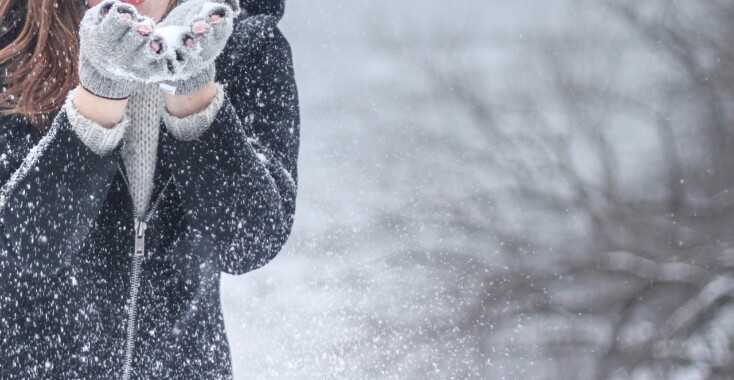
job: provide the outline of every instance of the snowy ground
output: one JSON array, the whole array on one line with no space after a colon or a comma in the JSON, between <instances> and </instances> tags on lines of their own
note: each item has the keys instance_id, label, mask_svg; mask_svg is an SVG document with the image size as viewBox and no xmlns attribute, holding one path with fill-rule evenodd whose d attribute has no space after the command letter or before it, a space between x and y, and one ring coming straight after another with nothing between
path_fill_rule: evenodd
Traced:
<instances>
[{"instance_id":1,"label":"snowy ground","mask_svg":"<svg viewBox=\"0 0 734 380\"><path fill-rule=\"evenodd\" d=\"M477 363L474 354L481 339L469 331L451 330L452 318L460 308L469 307L477 286L458 272L408 257L398 257L397 253L430 245L452 237L420 233L422 229L408 230L393 227L383 214L402 202L395 198L410 196L413 184L405 183L404 191L396 193L381 181L385 160L374 158L383 151L380 144L392 141L389 130L375 129L356 110L369 108L383 100L374 98L371 84L394 75L393 63L370 44L370 31L390 24L399 33L419 33L434 24L465 24L468 29L482 24L488 29L476 33L496 32L522 40L524 30L538 23L545 25L554 22L555 1L533 1L467 0L459 2L438 1L290 0L281 27L293 46L302 108L298 206L294 232L284 251L270 265L244 276L223 279L223 303L237 379L411 379L478 378L488 363ZM427 334L420 326L447 325L440 334ZM498 46L500 56L513 48ZM393 83L397 91L402 85L398 79ZM520 375L511 369L501 373Z\"/></svg>"}]
</instances>

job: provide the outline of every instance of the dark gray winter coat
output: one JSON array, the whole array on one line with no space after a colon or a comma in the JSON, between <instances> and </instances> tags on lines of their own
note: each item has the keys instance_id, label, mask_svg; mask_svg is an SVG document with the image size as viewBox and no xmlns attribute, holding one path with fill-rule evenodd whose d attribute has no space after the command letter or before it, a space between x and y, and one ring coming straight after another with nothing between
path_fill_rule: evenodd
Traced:
<instances>
[{"instance_id":1,"label":"dark gray winter coat","mask_svg":"<svg viewBox=\"0 0 734 380\"><path fill-rule=\"evenodd\" d=\"M230 353L220 306L220 272L242 274L264 265L277 254L289 236L294 220L297 183L297 160L299 145L299 114L290 47L276 25L284 9L282 0L243 2L250 16L240 18L226 49L216 61L217 80L226 86L225 102L211 126L200 139L189 142L177 140L161 127L152 201L160 200L148 223L137 306L138 320L133 340L132 379L231 379ZM31 124L14 116L0 116L0 317L0 379L120 379L123 372L132 259L135 244L133 206L126 184L119 146L105 157L95 154L74 134L64 110L56 115L51 130L42 137Z\"/></svg>"}]
</instances>

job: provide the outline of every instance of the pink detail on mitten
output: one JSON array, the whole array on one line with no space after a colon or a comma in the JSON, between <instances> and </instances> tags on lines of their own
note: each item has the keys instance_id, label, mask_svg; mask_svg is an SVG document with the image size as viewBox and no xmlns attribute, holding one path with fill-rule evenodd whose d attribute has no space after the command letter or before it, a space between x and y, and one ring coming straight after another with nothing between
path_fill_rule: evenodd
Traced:
<instances>
[{"instance_id":1,"label":"pink detail on mitten","mask_svg":"<svg viewBox=\"0 0 734 380\"><path fill-rule=\"evenodd\" d=\"M202 21L197 21L197 22L193 24L192 29L193 32L197 34L202 34L206 32L208 30L209 26L206 22Z\"/></svg>"},{"instance_id":2,"label":"pink detail on mitten","mask_svg":"<svg viewBox=\"0 0 734 380\"><path fill-rule=\"evenodd\" d=\"M145 23L139 23L137 27L137 31L142 35L146 36L150 34L152 32L152 28L149 24Z\"/></svg>"}]
</instances>

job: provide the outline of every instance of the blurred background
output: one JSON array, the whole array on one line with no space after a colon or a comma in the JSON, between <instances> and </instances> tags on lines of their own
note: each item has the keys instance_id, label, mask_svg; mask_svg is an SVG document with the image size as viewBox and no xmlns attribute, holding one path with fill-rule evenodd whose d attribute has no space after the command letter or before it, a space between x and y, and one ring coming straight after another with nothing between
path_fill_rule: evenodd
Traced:
<instances>
[{"instance_id":1,"label":"blurred background","mask_svg":"<svg viewBox=\"0 0 734 380\"><path fill-rule=\"evenodd\" d=\"M281 27L292 45L302 108L298 206L293 235L280 255L267 266L244 276L223 278L223 301L237 379L727 379L734 371L734 144L734 1L614 0L464 0L452 2L433 0L289 0Z\"/></svg>"}]
</instances>

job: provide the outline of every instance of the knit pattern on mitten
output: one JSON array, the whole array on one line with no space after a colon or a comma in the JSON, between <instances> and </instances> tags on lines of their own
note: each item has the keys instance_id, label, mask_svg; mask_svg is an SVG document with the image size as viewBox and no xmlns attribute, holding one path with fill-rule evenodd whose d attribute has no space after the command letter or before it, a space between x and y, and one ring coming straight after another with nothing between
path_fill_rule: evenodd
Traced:
<instances>
[{"instance_id":1,"label":"knit pattern on mitten","mask_svg":"<svg viewBox=\"0 0 734 380\"><path fill-rule=\"evenodd\" d=\"M161 78L163 83L175 89L175 94L188 94L199 90L215 79L215 68L214 61L223 50L234 28L234 20L242 13L238 0L190 0L173 9L156 27L156 33L165 36L165 40L169 49L174 52L176 59L171 62L172 66L166 78Z\"/></svg>"},{"instance_id":2,"label":"knit pattern on mitten","mask_svg":"<svg viewBox=\"0 0 734 380\"><path fill-rule=\"evenodd\" d=\"M167 50L161 36L154 34L154 20L139 14L133 6L114 0L106 0L86 11L80 25L79 74L81 85L91 92L98 96L117 99L128 97L137 86L155 76L165 75L168 71Z\"/></svg>"}]
</instances>

